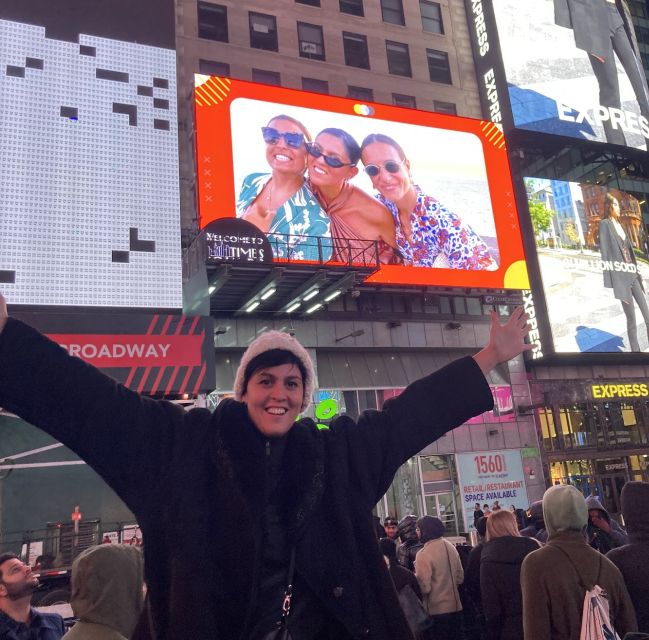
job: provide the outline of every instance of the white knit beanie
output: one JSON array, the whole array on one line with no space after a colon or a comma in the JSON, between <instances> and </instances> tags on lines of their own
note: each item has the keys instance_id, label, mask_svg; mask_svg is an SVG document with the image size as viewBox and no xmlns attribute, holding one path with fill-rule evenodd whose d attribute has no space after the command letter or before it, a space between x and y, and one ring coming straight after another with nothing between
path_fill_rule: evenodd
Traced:
<instances>
[{"instance_id":1,"label":"white knit beanie","mask_svg":"<svg viewBox=\"0 0 649 640\"><path fill-rule=\"evenodd\" d=\"M306 372L306 378L303 382L304 388L304 393L301 411L302 413L310 406L315 386L315 372L313 363L307 351L295 338L284 332L276 331L268 331L263 333L252 342L242 356L234 381L234 394L237 401L242 401L243 387L246 369L252 359L264 352L275 349L279 349L291 352L302 364Z\"/></svg>"}]
</instances>

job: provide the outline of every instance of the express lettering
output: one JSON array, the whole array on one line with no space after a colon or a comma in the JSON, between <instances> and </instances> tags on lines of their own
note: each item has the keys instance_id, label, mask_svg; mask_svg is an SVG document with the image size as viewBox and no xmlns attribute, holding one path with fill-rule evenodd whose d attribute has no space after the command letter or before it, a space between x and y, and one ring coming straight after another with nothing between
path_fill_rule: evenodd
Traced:
<instances>
[{"instance_id":1,"label":"express lettering","mask_svg":"<svg viewBox=\"0 0 649 640\"><path fill-rule=\"evenodd\" d=\"M497 123L502 122L502 117L494 71L492 67L483 76L487 98L490 104L489 107L489 116L492 122Z\"/></svg>"},{"instance_id":2,"label":"express lettering","mask_svg":"<svg viewBox=\"0 0 649 640\"><path fill-rule=\"evenodd\" d=\"M647 397L649 394L649 387L643 383L637 384L595 384L591 386L592 394L593 398L618 398Z\"/></svg>"},{"instance_id":3,"label":"express lettering","mask_svg":"<svg viewBox=\"0 0 649 640\"><path fill-rule=\"evenodd\" d=\"M592 126L601 125L605 122L610 122L613 128L622 130L631 133L642 134L645 138L649 138L649 120L643 116L639 116L633 112L627 111L613 107L609 107L598 105L593 111L592 115L587 112L576 111L571 107L557 102L558 115L560 120L575 122L579 124L586 122Z\"/></svg>"},{"instance_id":4,"label":"express lettering","mask_svg":"<svg viewBox=\"0 0 649 640\"><path fill-rule=\"evenodd\" d=\"M541 339L538 322L535 311L535 307L532 292L529 290L523 292L523 307L529 319L530 331L528 335L529 341L534 347L531 352L533 360L543 356Z\"/></svg>"},{"instance_id":5,"label":"express lettering","mask_svg":"<svg viewBox=\"0 0 649 640\"><path fill-rule=\"evenodd\" d=\"M472 0L472 9L474 16L474 22L479 50L479 54L482 58L489 50L489 46L488 37L483 10L482 0Z\"/></svg>"}]
</instances>

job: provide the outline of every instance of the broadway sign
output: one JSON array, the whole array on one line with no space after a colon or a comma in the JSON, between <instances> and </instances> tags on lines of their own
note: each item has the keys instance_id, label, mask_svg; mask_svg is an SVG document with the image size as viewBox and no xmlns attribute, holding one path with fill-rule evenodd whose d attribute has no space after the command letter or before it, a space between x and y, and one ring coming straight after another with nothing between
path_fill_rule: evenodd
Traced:
<instances>
[{"instance_id":1,"label":"broadway sign","mask_svg":"<svg viewBox=\"0 0 649 640\"><path fill-rule=\"evenodd\" d=\"M213 341L213 322L211 318L161 314L150 315L130 314L111 314L107 316L88 314L49 314L17 313L17 317L39 330L67 350L69 354L82 359L133 390L151 395L166 395L193 394L212 391L215 386L215 371Z\"/></svg>"}]
</instances>

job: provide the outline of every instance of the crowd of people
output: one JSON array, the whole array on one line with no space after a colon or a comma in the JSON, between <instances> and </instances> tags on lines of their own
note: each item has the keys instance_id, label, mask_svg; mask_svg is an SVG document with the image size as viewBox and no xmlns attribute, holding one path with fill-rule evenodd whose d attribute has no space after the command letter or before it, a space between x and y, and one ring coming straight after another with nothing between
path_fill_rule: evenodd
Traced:
<instances>
[{"instance_id":1,"label":"crowd of people","mask_svg":"<svg viewBox=\"0 0 649 640\"><path fill-rule=\"evenodd\" d=\"M625 528L613 518L594 494L586 498L572 485L557 485L547 490L542 501L537 501L525 512L512 506L504 510L497 502L491 506L476 504L474 513L478 542L474 547L455 546L445 539L445 526L438 517L409 515L398 521L391 517L386 518L379 544L398 592L409 586L418 598L422 615L404 597L400 600L418 640L578 640L585 637L630 640L649 640L649 483L627 482L620 497ZM610 634L585 636L582 621L586 593L601 588L608 609Z\"/></svg>"}]
</instances>

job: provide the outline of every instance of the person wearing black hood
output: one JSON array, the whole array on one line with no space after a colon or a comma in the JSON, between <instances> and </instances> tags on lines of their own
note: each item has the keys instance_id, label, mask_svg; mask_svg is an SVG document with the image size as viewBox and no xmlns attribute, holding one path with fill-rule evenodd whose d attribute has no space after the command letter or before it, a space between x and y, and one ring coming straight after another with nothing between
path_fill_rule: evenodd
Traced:
<instances>
[{"instance_id":1,"label":"person wearing black hood","mask_svg":"<svg viewBox=\"0 0 649 640\"><path fill-rule=\"evenodd\" d=\"M397 553L398 562L404 567L410 571L414 571L414 561L418 552L423 546L417 534L417 516L413 515L407 515L400 520L398 524L398 533L402 544L398 546Z\"/></svg>"},{"instance_id":2,"label":"person wearing black hood","mask_svg":"<svg viewBox=\"0 0 649 640\"><path fill-rule=\"evenodd\" d=\"M628 543L628 537L625 531L619 523L612 518L596 496L592 495L585 499L588 510L589 519L587 530L588 541L591 546L605 555L611 550L624 545Z\"/></svg>"},{"instance_id":3,"label":"person wearing black hood","mask_svg":"<svg viewBox=\"0 0 649 640\"><path fill-rule=\"evenodd\" d=\"M623 487L621 493L621 506L630 543L610 551L606 555L618 568L621 572L635 608L638 624L638 631L649 634L649 483L641 482L627 482Z\"/></svg>"},{"instance_id":4,"label":"person wearing black hood","mask_svg":"<svg viewBox=\"0 0 649 640\"><path fill-rule=\"evenodd\" d=\"M540 548L540 543L534 539L520 536L515 517L510 511L500 510L490 516L487 521L486 542L482 550L480 568L480 582L482 606L486 625L486 639L491 640L518 640L523 637L522 610L522 598L520 582L521 565L526 555Z\"/></svg>"},{"instance_id":5,"label":"person wearing black hood","mask_svg":"<svg viewBox=\"0 0 649 640\"><path fill-rule=\"evenodd\" d=\"M434 637L446 640L459 640L462 636L462 605L458 587L464 581L464 573L459 555L453 544L443 538L445 527L440 519L432 516L423 516L417 522L417 532L424 547L417 553L415 561L415 572L424 596L424 603L427 613L434 618Z\"/></svg>"},{"instance_id":6,"label":"person wearing black hood","mask_svg":"<svg viewBox=\"0 0 649 640\"><path fill-rule=\"evenodd\" d=\"M547 533L544 520L542 500L532 502L528 510L528 525L520 531L520 536L534 538L544 544L547 540Z\"/></svg>"}]
</instances>

